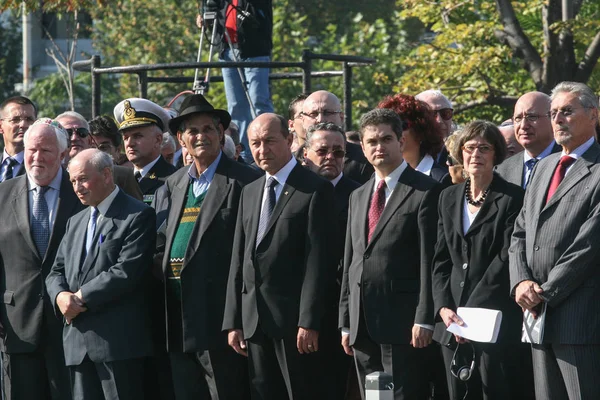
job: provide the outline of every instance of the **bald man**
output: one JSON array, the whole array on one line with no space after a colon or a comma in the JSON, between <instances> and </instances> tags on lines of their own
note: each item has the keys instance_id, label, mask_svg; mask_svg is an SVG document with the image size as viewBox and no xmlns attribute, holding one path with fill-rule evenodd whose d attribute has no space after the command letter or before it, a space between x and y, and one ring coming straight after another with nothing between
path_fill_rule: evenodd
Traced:
<instances>
[{"instance_id":1,"label":"bald man","mask_svg":"<svg viewBox=\"0 0 600 400\"><path fill-rule=\"evenodd\" d=\"M333 185L300 165L292 155L290 147L292 140L285 117L269 113L258 116L249 126L248 133L250 148L257 166L265 172L265 176L245 186L240 199L227 293L223 329L229 331L229 344L237 353L248 356L252 398L271 399L301 399L318 398L320 388L316 381L324 375L319 373L319 337L327 301L326 289L333 285L337 265L336 254L331 251L338 233L334 210Z\"/></svg>"},{"instance_id":2,"label":"bald man","mask_svg":"<svg viewBox=\"0 0 600 400\"><path fill-rule=\"evenodd\" d=\"M507 148L507 153L506 158L509 158L523 150L523 148L518 142L516 138L514 126L511 118L510 120L506 121L501 125L498 128L504 138Z\"/></svg>"},{"instance_id":3,"label":"bald man","mask_svg":"<svg viewBox=\"0 0 600 400\"><path fill-rule=\"evenodd\" d=\"M305 133L310 126L325 122L331 122L343 128L344 120L344 115L339 98L332 93L324 90L320 90L313 93L306 98L302 106L302 122ZM374 171L372 165L368 163L360 146L352 143L346 142L346 154L344 160L344 175L362 184L369 180Z\"/></svg>"},{"instance_id":4,"label":"bald man","mask_svg":"<svg viewBox=\"0 0 600 400\"><path fill-rule=\"evenodd\" d=\"M538 161L553 153L560 151L561 147L555 143L550 117L550 97L544 93L538 92L528 92L519 98L515 106L513 117L515 135L518 142L525 150L506 160L496 168L497 173L501 175L504 179L525 189L532 177L531 173Z\"/></svg>"}]
</instances>

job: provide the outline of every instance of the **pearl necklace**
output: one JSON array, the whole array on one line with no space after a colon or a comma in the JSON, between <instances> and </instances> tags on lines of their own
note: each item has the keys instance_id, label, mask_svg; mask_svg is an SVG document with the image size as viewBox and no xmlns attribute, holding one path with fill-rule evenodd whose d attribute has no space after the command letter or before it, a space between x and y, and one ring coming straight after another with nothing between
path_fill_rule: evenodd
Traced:
<instances>
[{"instance_id":1,"label":"pearl necklace","mask_svg":"<svg viewBox=\"0 0 600 400\"><path fill-rule=\"evenodd\" d=\"M470 178L466 180L465 192L465 196L468 203L473 206L477 207L481 206L484 202L489 192L490 188L491 185L487 187L483 193L480 196L478 200L474 200L472 197L470 187L471 183L470 182Z\"/></svg>"}]
</instances>

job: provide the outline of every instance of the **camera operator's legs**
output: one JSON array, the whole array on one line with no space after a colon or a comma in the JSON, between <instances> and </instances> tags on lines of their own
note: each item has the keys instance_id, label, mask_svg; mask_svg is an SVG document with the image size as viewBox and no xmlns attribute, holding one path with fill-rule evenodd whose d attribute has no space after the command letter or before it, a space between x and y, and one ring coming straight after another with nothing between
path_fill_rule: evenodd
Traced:
<instances>
[{"instance_id":1,"label":"camera operator's legs","mask_svg":"<svg viewBox=\"0 0 600 400\"><path fill-rule=\"evenodd\" d=\"M252 120L252 111L247 99L239 73L236 68L223 68L222 71L228 105L228 110L232 117L232 121L236 123L239 127L240 137L240 142L244 144L246 150L241 154L246 161L253 162L252 156L249 149L246 132L247 127ZM248 83L248 92L252 101L257 115L267 112L273 112L273 106L270 98L269 81L269 69L263 68L243 68L242 71ZM240 61L251 61L266 62L270 60L269 56L252 57L242 60L239 57L239 51L234 49L236 58ZM235 61L230 49L224 51L222 61Z\"/></svg>"}]
</instances>

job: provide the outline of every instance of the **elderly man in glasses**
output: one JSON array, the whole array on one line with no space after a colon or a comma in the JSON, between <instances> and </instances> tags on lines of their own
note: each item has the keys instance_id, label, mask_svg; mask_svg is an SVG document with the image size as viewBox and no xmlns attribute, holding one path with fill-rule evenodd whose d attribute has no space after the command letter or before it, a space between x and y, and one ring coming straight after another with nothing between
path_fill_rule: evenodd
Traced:
<instances>
[{"instance_id":1,"label":"elderly man in glasses","mask_svg":"<svg viewBox=\"0 0 600 400\"><path fill-rule=\"evenodd\" d=\"M82 151L93 147L97 148L98 145L90 133L89 125L85 118L79 113L72 111L68 111L59 115L55 118L65 129L69 137L70 145L68 156L66 158L70 160ZM142 193L132 173L130 168L115 165L113 171L113 177L115 184L121 188L127 194L139 200L143 198Z\"/></svg>"},{"instance_id":2,"label":"elderly man in glasses","mask_svg":"<svg viewBox=\"0 0 600 400\"><path fill-rule=\"evenodd\" d=\"M532 176L532 170L538 161L551 154L560 151L561 147L555 143L550 116L550 98L547 94L539 92L528 92L520 97L516 103L513 115L514 130L517 141L525 150L506 160L497 167L497 171L503 178L509 182L526 188Z\"/></svg>"},{"instance_id":3,"label":"elderly man in glasses","mask_svg":"<svg viewBox=\"0 0 600 400\"><path fill-rule=\"evenodd\" d=\"M25 173L24 162L24 153L23 138L30 125L35 121L37 114L37 110L35 104L27 98L22 96L15 96L4 100L0 106L0 133L3 138L5 147L2 156L2 162L0 165L0 183L24 174Z\"/></svg>"}]
</instances>

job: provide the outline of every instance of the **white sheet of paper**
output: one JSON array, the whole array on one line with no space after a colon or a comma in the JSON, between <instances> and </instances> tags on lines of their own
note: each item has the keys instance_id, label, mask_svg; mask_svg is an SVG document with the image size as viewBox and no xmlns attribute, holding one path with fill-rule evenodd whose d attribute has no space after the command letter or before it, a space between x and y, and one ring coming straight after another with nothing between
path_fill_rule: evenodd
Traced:
<instances>
[{"instance_id":1,"label":"white sheet of paper","mask_svg":"<svg viewBox=\"0 0 600 400\"><path fill-rule=\"evenodd\" d=\"M446 329L450 332L472 341L481 342L492 343L496 342L502 319L502 312L498 310L479 308L459 307L456 312L462 319L464 323L462 326L453 323Z\"/></svg>"}]
</instances>

